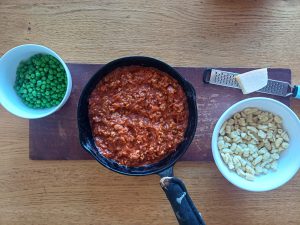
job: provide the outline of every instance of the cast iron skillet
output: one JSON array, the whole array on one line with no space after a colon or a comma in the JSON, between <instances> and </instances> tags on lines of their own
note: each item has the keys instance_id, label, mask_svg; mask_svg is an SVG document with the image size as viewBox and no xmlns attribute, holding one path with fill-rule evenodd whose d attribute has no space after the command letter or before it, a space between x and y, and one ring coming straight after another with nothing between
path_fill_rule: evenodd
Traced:
<instances>
[{"instance_id":1,"label":"cast iron skillet","mask_svg":"<svg viewBox=\"0 0 300 225\"><path fill-rule=\"evenodd\" d=\"M193 86L189 83L174 69L165 63L155 59L147 57L135 56L117 59L111 62L102 67L89 81L84 88L81 94L78 106L77 116L80 142L82 147L96 159L100 164L113 171L121 174L139 176L144 175L157 174L161 176L160 184L171 204L178 221L182 225L200 225L205 224L200 214L190 198L183 182L179 179L173 176L173 166L180 157L185 153L193 139L197 125L197 115L196 94ZM149 165L137 167L129 167L121 165L112 160L106 158L98 152L94 142L88 116L88 100L92 91L100 80L111 71L122 66L128 66L130 65L139 65L149 67L153 67L165 72L175 78L183 88L187 97L189 113L188 126L186 131L184 140L180 143L175 152L169 155L165 158L157 163Z\"/></svg>"}]
</instances>

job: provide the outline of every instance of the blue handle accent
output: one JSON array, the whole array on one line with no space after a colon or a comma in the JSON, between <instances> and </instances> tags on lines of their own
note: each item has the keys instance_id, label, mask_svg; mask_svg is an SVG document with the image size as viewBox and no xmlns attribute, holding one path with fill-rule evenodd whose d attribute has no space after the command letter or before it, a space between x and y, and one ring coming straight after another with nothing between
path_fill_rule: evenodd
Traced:
<instances>
[{"instance_id":1,"label":"blue handle accent","mask_svg":"<svg viewBox=\"0 0 300 225\"><path fill-rule=\"evenodd\" d=\"M295 85L293 89L293 97L297 99L300 99L300 86L299 85Z\"/></svg>"}]
</instances>

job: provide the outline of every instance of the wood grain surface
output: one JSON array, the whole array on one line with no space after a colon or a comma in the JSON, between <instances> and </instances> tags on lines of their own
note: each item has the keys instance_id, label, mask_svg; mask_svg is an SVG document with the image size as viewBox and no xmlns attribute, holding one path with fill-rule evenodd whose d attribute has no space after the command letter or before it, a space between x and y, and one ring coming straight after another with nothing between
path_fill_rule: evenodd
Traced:
<instances>
[{"instance_id":1,"label":"wood grain surface","mask_svg":"<svg viewBox=\"0 0 300 225\"><path fill-rule=\"evenodd\" d=\"M296 0L231 0L147 1L129 0L123 1L71 0L15 0L0 0L0 56L16 45L27 43L38 43L48 46L57 52L68 62L95 63L105 63L113 59L127 55L146 55L159 58L174 66L253 67L288 67L292 69L294 83L300 83L300 2ZM158 176L138 177L122 176L106 170L95 161L32 161L28 159L28 121L11 115L1 108L0 117L0 225L50 224L54 225L69 224L126 224L160 224L167 225L176 224L176 220L163 192L159 186ZM229 224L233 225L252 224L261 225L268 224L300 224L300 177L299 173L286 185L276 190L263 193L252 193L240 190L226 181L218 171L214 163L203 163L179 162L175 168L176 175L183 179L196 205L209 225ZM299 101L294 100L291 105L300 116Z\"/></svg>"}]
</instances>

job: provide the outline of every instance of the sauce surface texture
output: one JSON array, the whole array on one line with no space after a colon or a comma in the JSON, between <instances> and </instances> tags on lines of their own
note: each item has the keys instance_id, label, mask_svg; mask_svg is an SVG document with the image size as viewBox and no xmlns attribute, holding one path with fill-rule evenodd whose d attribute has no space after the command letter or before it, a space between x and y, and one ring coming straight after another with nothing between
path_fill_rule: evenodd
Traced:
<instances>
[{"instance_id":1,"label":"sauce surface texture","mask_svg":"<svg viewBox=\"0 0 300 225\"><path fill-rule=\"evenodd\" d=\"M99 82L89 98L89 115L90 123L96 146L102 155L110 159L114 160L120 164L128 166L140 166L154 163L159 161L171 153L175 151L179 143L183 140L188 120L188 109L186 96L182 88L176 80L167 74L152 67L133 66L119 67L107 75Z\"/></svg>"}]
</instances>

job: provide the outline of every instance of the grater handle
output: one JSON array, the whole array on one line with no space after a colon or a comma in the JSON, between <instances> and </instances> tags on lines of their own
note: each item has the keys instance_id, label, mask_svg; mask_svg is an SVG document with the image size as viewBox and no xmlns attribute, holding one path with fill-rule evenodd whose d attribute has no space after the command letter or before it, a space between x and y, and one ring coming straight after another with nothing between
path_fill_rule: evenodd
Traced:
<instances>
[{"instance_id":1,"label":"grater handle","mask_svg":"<svg viewBox=\"0 0 300 225\"><path fill-rule=\"evenodd\" d=\"M210 81L211 73L211 69L205 69L203 73L203 82L207 84L211 82L208 81Z\"/></svg>"},{"instance_id":2,"label":"grater handle","mask_svg":"<svg viewBox=\"0 0 300 225\"><path fill-rule=\"evenodd\" d=\"M297 99L300 99L300 85L295 85L293 88L293 92L292 96Z\"/></svg>"}]
</instances>

